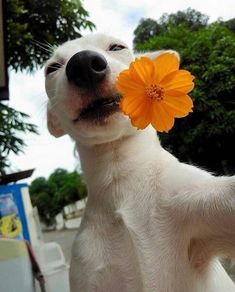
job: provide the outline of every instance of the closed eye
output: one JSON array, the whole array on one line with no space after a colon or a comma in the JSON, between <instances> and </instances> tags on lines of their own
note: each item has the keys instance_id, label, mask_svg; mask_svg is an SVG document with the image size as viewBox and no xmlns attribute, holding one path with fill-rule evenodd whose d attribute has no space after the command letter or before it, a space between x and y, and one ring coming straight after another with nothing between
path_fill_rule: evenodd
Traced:
<instances>
[{"instance_id":1,"label":"closed eye","mask_svg":"<svg viewBox=\"0 0 235 292\"><path fill-rule=\"evenodd\" d=\"M109 51L117 51L122 50L127 48L123 45L119 44L112 44L111 46L110 44Z\"/></svg>"},{"instance_id":2,"label":"closed eye","mask_svg":"<svg viewBox=\"0 0 235 292\"><path fill-rule=\"evenodd\" d=\"M50 64L49 64L47 68L46 69L46 75L48 75L56 71L63 66L61 65L63 64L55 62Z\"/></svg>"}]
</instances>

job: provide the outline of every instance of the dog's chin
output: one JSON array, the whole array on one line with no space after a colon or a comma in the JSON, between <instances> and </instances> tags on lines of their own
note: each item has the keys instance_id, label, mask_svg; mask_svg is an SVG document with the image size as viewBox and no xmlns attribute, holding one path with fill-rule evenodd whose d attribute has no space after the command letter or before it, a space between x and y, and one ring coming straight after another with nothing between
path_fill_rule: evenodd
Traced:
<instances>
[{"instance_id":1,"label":"dog's chin","mask_svg":"<svg viewBox=\"0 0 235 292\"><path fill-rule=\"evenodd\" d=\"M93 124L103 126L101 125L106 125L110 119L110 117L119 111L120 95L116 94L111 97L101 97L88 104L85 108L82 109L77 118L73 120L74 124L75 124L81 121Z\"/></svg>"},{"instance_id":2,"label":"dog's chin","mask_svg":"<svg viewBox=\"0 0 235 292\"><path fill-rule=\"evenodd\" d=\"M93 145L103 144L116 141L125 136L133 135L136 131L132 126L129 118L120 111L120 98L121 98L119 94L116 94L111 97L102 97L97 98L90 103L84 108L80 112L77 118L73 120L73 126L71 129L70 134L75 140L81 144L92 146Z\"/></svg>"},{"instance_id":3,"label":"dog's chin","mask_svg":"<svg viewBox=\"0 0 235 292\"><path fill-rule=\"evenodd\" d=\"M134 135L137 131L131 124L130 119L125 115L118 110L114 108L107 112L105 112L102 117L97 118L93 119L84 119L76 122L73 127L70 128L68 132L73 139L78 142L78 144L91 146L96 145L105 144L110 142L114 142L126 136Z\"/></svg>"}]
</instances>

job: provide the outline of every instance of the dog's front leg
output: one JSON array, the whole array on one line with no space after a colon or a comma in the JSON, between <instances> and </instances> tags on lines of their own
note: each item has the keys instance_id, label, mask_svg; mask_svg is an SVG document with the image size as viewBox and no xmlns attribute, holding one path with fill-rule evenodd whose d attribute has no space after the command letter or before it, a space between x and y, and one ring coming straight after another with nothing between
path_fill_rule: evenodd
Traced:
<instances>
[{"instance_id":1,"label":"dog's front leg","mask_svg":"<svg viewBox=\"0 0 235 292\"><path fill-rule=\"evenodd\" d=\"M186 228L190 240L189 247L189 257L195 267L201 266L209 262L209 261L213 256L222 255L227 255L235 258L235 176L229 177L218 177L210 176L199 181L194 186L193 184L189 185L178 193L171 202L174 206L174 211L181 219Z\"/></svg>"}]
</instances>

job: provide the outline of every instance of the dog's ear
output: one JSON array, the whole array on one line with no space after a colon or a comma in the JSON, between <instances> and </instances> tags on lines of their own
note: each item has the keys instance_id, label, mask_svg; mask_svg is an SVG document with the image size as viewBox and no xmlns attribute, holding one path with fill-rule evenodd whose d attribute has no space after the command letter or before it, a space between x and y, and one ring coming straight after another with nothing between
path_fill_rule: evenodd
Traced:
<instances>
[{"instance_id":1,"label":"dog's ear","mask_svg":"<svg viewBox=\"0 0 235 292\"><path fill-rule=\"evenodd\" d=\"M62 136L66 134L62 128L61 127L59 122L57 118L54 114L49 111L51 110L47 110L47 126L49 131L51 135L55 136L57 138Z\"/></svg>"},{"instance_id":2,"label":"dog's ear","mask_svg":"<svg viewBox=\"0 0 235 292\"><path fill-rule=\"evenodd\" d=\"M137 54L136 57L140 57L143 56L147 57L151 59L155 59L158 56L164 53L171 53L175 54L179 61L180 61L180 55L178 54L179 53L173 50L160 50L158 51L148 52Z\"/></svg>"}]
</instances>

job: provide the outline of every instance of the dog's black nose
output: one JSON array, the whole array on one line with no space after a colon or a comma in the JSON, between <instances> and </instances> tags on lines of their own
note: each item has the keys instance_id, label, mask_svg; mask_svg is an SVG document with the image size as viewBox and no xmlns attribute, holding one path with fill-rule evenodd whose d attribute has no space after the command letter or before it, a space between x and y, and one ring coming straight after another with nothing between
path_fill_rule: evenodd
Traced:
<instances>
[{"instance_id":1,"label":"dog's black nose","mask_svg":"<svg viewBox=\"0 0 235 292\"><path fill-rule=\"evenodd\" d=\"M90 87L94 87L100 82L104 79L108 71L108 65L106 59L100 54L94 51L86 50L77 53L71 57L67 64L66 69L66 74L69 82L73 82L75 84L80 87L84 87L88 88Z\"/></svg>"}]
</instances>

